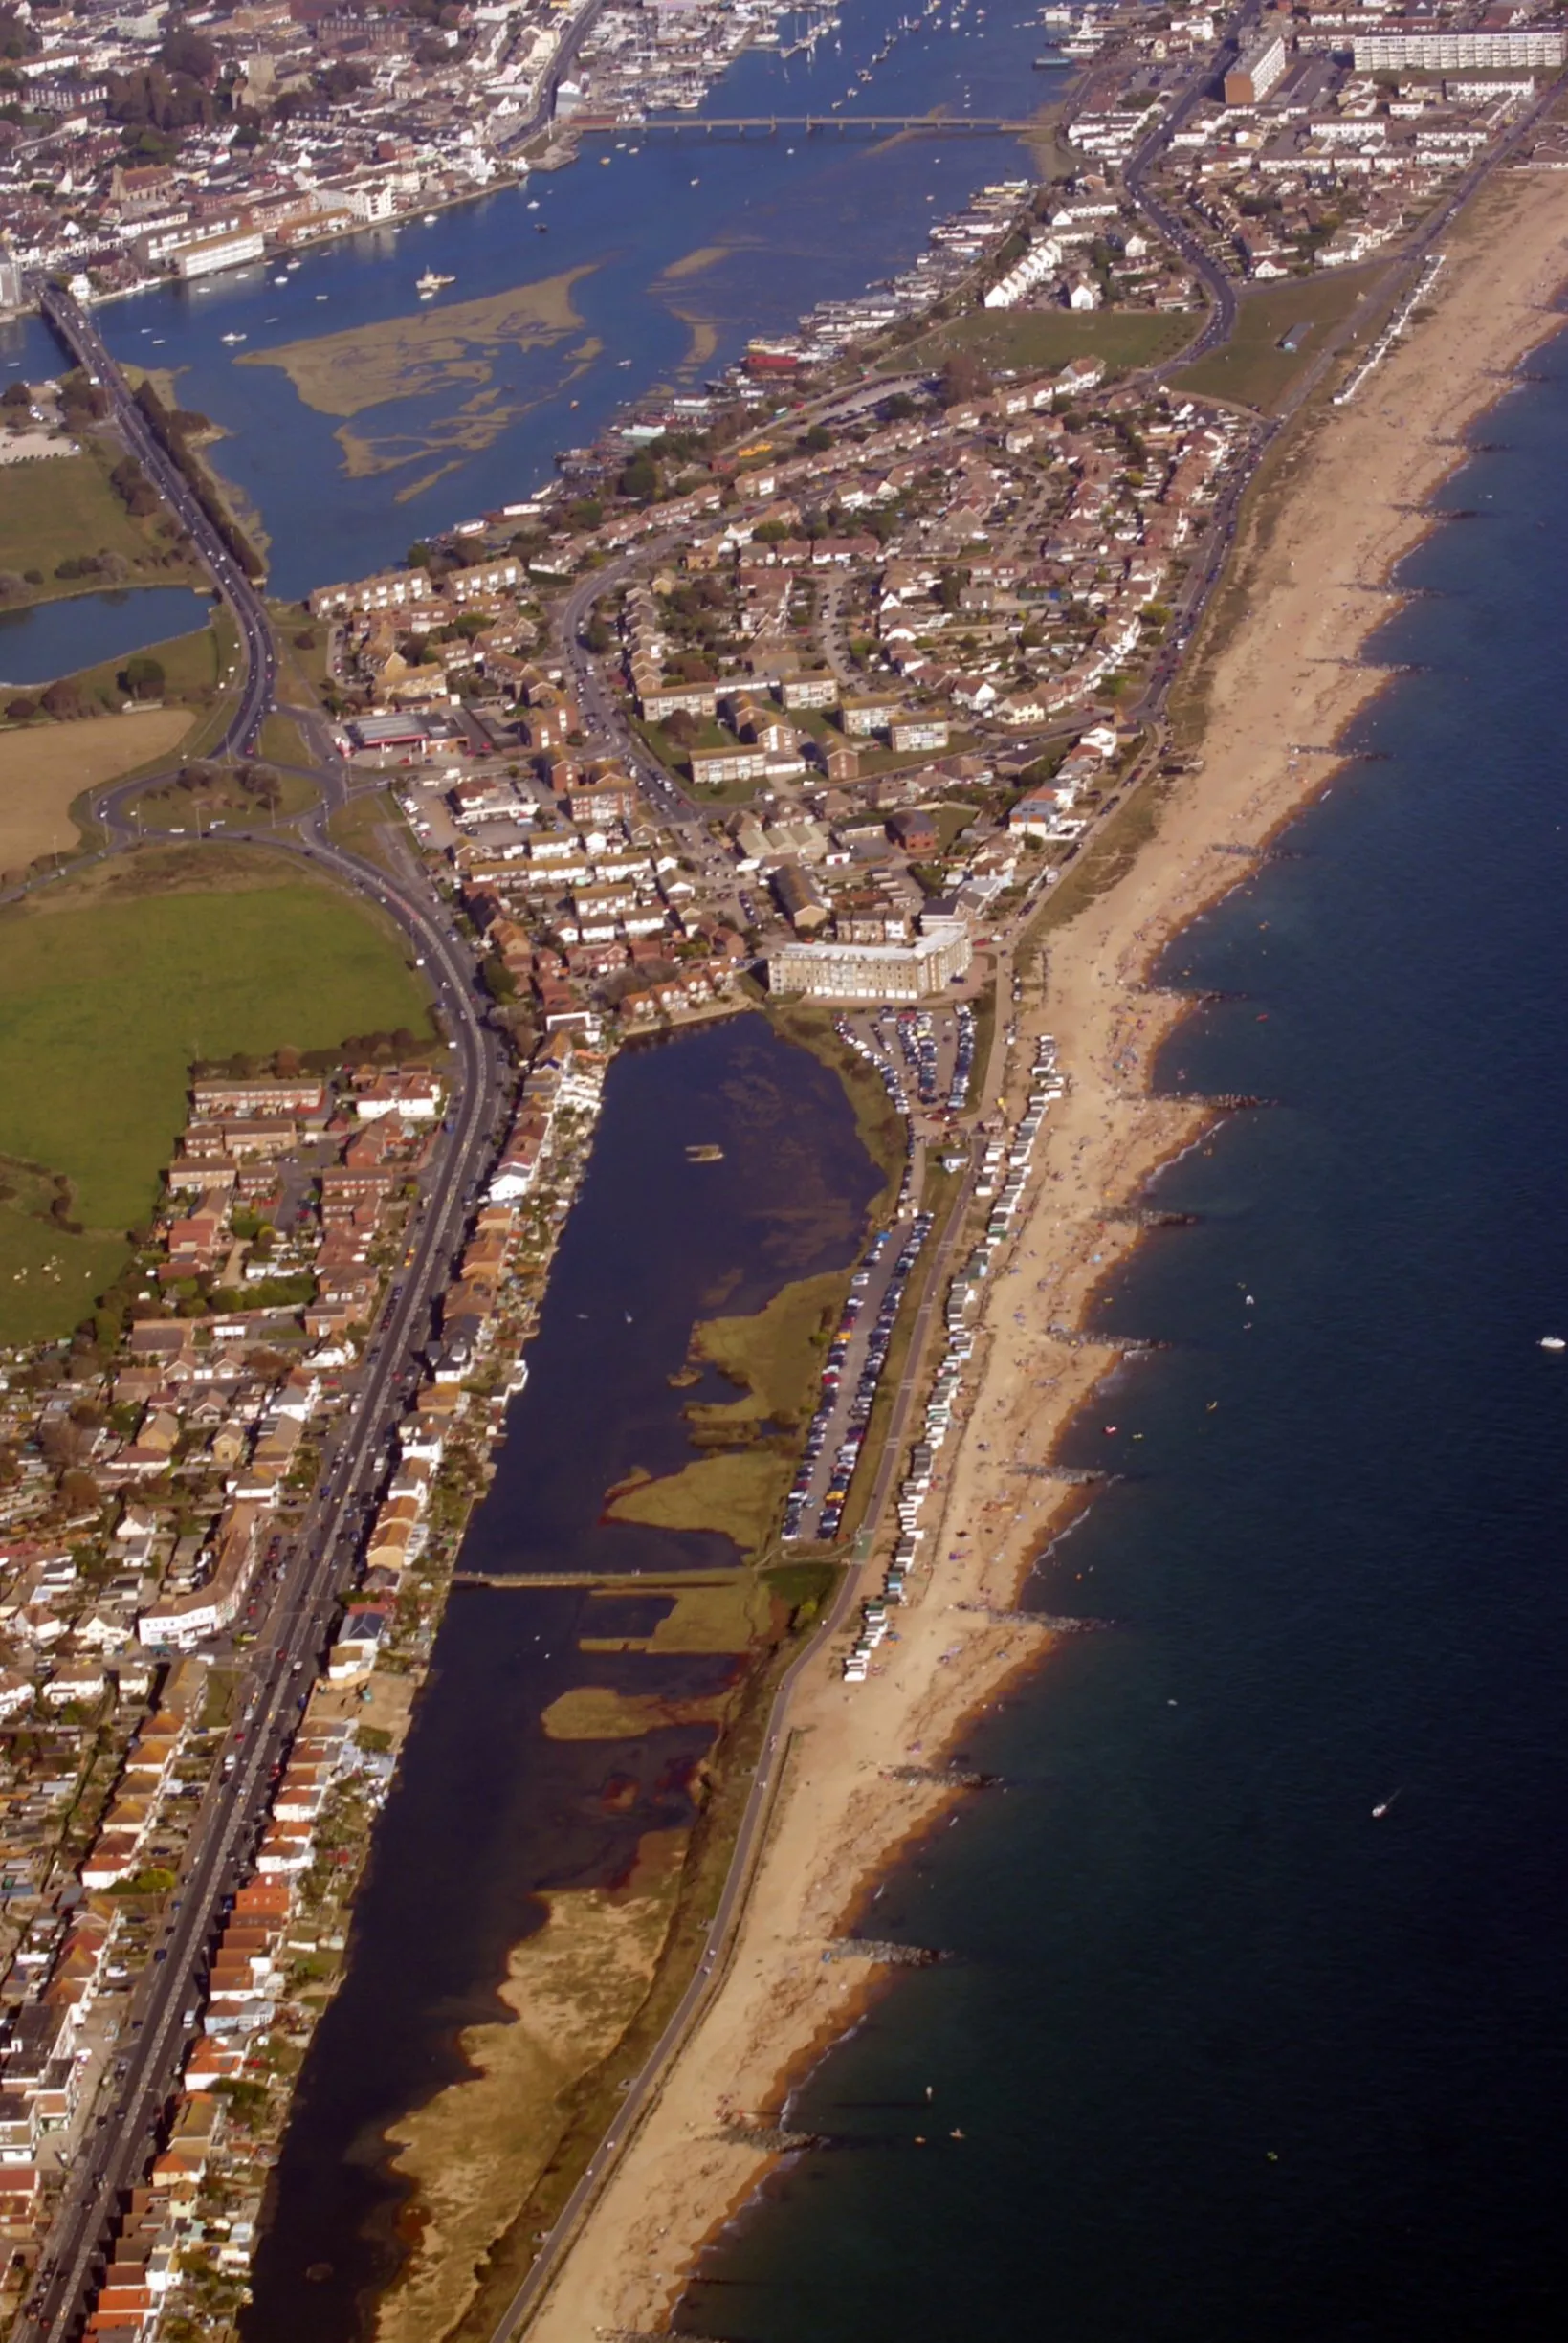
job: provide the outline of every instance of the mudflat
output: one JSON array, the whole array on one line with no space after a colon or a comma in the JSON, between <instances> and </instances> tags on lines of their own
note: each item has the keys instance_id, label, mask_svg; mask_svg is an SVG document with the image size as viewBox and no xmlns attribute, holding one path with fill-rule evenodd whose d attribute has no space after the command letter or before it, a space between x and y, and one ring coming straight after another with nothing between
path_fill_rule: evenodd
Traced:
<instances>
[{"instance_id":1,"label":"mudflat","mask_svg":"<svg viewBox=\"0 0 1568 2343\"><path fill-rule=\"evenodd\" d=\"M592 270L585 265L497 294L423 309L410 314L244 353L237 365L276 366L285 371L301 400L315 410L346 418L380 405L431 395L465 386L479 389L492 383L495 362L507 348L545 348L583 324L571 299L575 285Z\"/></svg>"}]
</instances>

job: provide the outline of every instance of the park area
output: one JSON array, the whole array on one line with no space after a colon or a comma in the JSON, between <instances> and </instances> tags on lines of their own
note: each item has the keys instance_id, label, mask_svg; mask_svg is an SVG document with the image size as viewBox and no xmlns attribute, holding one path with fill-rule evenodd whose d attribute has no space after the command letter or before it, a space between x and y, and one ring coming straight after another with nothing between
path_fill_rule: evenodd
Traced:
<instances>
[{"instance_id":1,"label":"park area","mask_svg":"<svg viewBox=\"0 0 1568 2343\"><path fill-rule=\"evenodd\" d=\"M0 915L0 1342L33 1341L69 1333L128 1256L127 1230L147 1221L159 1191L159 1174L184 1123L191 1061L336 1048L351 1036L406 1028L429 1044L428 996L395 930L366 907L260 851L170 849L121 858Z\"/></svg>"},{"instance_id":2,"label":"park area","mask_svg":"<svg viewBox=\"0 0 1568 2343\"><path fill-rule=\"evenodd\" d=\"M1305 368L1317 357L1331 329L1346 318L1382 272L1363 267L1253 287L1241 293L1236 328L1228 343L1172 377L1172 387L1270 412L1277 409Z\"/></svg>"},{"instance_id":3,"label":"park area","mask_svg":"<svg viewBox=\"0 0 1568 2343\"><path fill-rule=\"evenodd\" d=\"M1158 365L1188 345L1202 329L1204 313L1194 310L1167 311L1111 309L1080 313L1055 307L1038 310L969 310L891 355L883 364L885 371L907 371L912 363L938 368L956 356L966 355L990 373L1056 371L1081 357L1099 357L1112 371L1134 371Z\"/></svg>"}]
</instances>

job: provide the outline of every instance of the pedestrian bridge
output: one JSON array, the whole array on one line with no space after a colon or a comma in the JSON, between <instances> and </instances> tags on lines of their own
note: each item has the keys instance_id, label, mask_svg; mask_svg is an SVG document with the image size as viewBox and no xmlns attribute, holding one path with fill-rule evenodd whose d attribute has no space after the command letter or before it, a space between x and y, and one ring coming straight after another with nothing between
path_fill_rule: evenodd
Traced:
<instances>
[{"instance_id":1,"label":"pedestrian bridge","mask_svg":"<svg viewBox=\"0 0 1568 2343\"><path fill-rule=\"evenodd\" d=\"M1039 133L1043 125L1031 121L982 116L924 114L912 115L845 114L732 117L696 115L650 118L638 127L646 134L669 132L686 134L775 135L782 132L809 136L825 132L865 131L873 133L1010 134L1021 136Z\"/></svg>"}]
</instances>

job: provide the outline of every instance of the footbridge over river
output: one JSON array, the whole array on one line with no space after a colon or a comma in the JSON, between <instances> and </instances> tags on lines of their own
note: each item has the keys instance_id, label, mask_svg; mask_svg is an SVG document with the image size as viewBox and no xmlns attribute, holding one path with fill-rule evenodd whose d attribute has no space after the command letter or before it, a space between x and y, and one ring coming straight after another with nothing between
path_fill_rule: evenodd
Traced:
<instances>
[{"instance_id":1,"label":"footbridge over river","mask_svg":"<svg viewBox=\"0 0 1568 2343\"><path fill-rule=\"evenodd\" d=\"M869 114L828 115L706 116L698 115L649 118L638 127L646 136L656 133L754 135L776 135L781 132L807 136L828 132L863 131L877 134L915 132L949 135L1010 133L1020 137L1039 133L1042 124L1034 121L983 116L935 114Z\"/></svg>"}]
</instances>

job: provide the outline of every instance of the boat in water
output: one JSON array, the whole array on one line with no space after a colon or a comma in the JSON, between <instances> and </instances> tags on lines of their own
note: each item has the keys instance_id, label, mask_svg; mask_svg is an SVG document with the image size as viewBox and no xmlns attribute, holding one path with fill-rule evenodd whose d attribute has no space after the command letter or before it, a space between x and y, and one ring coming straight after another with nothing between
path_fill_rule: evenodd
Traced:
<instances>
[{"instance_id":1,"label":"boat in water","mask_svg":"<svg viewBox=\"0 0 1568 2343\"><path fill-rule=\"evenodd\" d=\"M451 275L445 275L428 269L417 280L416 289L421 298L429 298L440 290L453 283L456 279Z\"/></svg>"},{"instance_id":2,"label":"boat in water","mask_svg":"<svg viewBox=\"0 0 1568 2343\"><path fill-rule=\"evenodd\" d=\"M724 1150L715 1143L699 1143L687 1146L685 1150L686 1161L693 1163L706 1163L723 1160Z\"/></svg>"}]
</instances>

